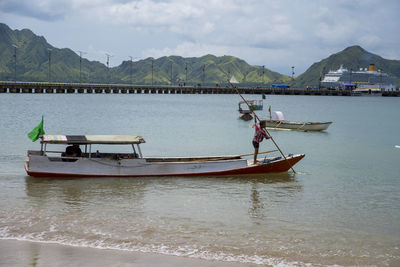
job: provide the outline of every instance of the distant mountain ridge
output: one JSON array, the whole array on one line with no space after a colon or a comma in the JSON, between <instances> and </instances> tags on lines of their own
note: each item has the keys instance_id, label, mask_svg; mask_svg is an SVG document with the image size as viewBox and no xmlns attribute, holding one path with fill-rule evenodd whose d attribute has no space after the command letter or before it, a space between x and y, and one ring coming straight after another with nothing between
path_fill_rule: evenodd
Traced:
<instances>
[{"instance_id":1,"label":"distant mountain ridge","mask_svg":"<svg viewBox=\"0 0 400 267\"><path fill-rule=\"evenodd\" d=\"M325 74L331 70L337 70L342 64L344 68L355 70L356 71L362 68L368 68L369 64L375 64L376 71L379 69L393 77L395 77L397 81L397 87L400 86L400 60L388 60L367 51L361 47L356 45L347 48L324 59L319 62L315 63L302 74L295 79L294 86L298 87L311 86L318 86L319 81Z\"/></svg>"},{"instance_id":2,"label":"distant mountain ridge","mask_svg":"<svg viewBox=\"0 0 400 267\"><path fill-rule=\"evenodd\" d=\"M6 24L0 23L0 80L14 80L14 44L18 47L16 51L17 56L16 75L18 81L57 82L117 83L149 84L174 85L187 82L187 85L204 84L208 85L223 84L233 75L240 82L239 86L269 86L274 83L285 83L295 87L318 86L320 79L330 70L336 70L342 65L346 68L356 70L360 68L367 68L369 64L375 64L376 68L396 78L398 87L400 84L400 60L388 60L369 52L358 46L351 46L320 61L313 64L302 74L292 81L291 77L270 70L261 66L253 66L240 59L233 56L225 56L217 57L213 55L186 58L178 56L161 57L157 59L149 58L133 62L129 61L124 61L118 66L110 68L98 61L90 61L83 58L80 66L80 57L72 50L67 48L59 49L49 44L44 37L35 35L30 29L16 30L10 29ZM49 52L51 59L49 76Z\"/></svg>"},{"instance_id":3,"label":"distant mountain ridge","mask_svg":"<svg viewBox=\"0 0 400 267\"><path fill-rule=\"evenodd\" d=\"M135 62L123 61L119 66L108 69L104 64L82 58L82 64L80 68L80 57L73 50L66 48L60 49L48 44L45 38L36 35L28 29L18 30L12 30L5 24L0 24L0 80L14 80L14 49L13 45L17 45L17 61L16 72L17 80L22 81L80 82L101 83L123 83L146 84L159 84L168 85L188 82L187 85L204 84L212 85L226 83L233 74L242 85L250 86L275 83L284 83L290 80L289 76L280 74L259 66L251 66L243 60L232 56L217 57L213 55L207 55L200 57L185 58L178 56L161 57L157 59L149 58ZM49 65L49 52L51 60Z\"/></svg>"}]
</instances>

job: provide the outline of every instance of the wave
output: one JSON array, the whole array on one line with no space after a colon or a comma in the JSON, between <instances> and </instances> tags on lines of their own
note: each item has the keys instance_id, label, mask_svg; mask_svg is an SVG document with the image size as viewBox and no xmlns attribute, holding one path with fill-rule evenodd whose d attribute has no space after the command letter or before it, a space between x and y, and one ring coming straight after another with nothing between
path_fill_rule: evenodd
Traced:
<instances>
[{"instance_id":1,"label":"wave","mask_svg":"<svg viewBox=\"0 0 400 267\"><path fill-rule=\"evenodd\" d=\"M131 244L127 242L119 244L113 243L106 240L95 240L91 241L82 239L68 240L68 238L60 236L57 238L46 240L43 237L44 233L36 234L28 234L16 236L7 233L7 227L0 230L0 240L12 240L32 242L51 244L65 245L75 247L101 249L137 252L146 253L152 253L165 255L215 261L262 265L275 266L310 266L310 264L295 262L290 262L284 259L254 255L246 255L242 254L236 255L220 251L214 252L197 248L194 246L179 246L175 248L165 245L153 245L149 244L140 246Z\"/></svg>"}]
</instances>

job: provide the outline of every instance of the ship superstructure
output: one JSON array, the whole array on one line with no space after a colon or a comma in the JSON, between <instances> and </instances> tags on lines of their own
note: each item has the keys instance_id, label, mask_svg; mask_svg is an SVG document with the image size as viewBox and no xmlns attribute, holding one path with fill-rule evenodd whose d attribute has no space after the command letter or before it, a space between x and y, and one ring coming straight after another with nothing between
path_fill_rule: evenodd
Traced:
<instances>
[{"instance_id":1,"label":"ship superstructure","mask_svg":"<svg viewBox=\"0 0 400 267\"><path fill-rule=\"evenodd\" d=\"M321 86L323 87L335 89L347 89L357 91L377 92L388 91L392 91L396 90L396 83L395 78L389 76L388 74L384 73L380 70L376 71L374 64L370 64L368 70L366 67L365 69L361 68L357 71L345 69L342 65L337 71L329 71L324 77L321 81Z\"/></svg>"}]
</instances>

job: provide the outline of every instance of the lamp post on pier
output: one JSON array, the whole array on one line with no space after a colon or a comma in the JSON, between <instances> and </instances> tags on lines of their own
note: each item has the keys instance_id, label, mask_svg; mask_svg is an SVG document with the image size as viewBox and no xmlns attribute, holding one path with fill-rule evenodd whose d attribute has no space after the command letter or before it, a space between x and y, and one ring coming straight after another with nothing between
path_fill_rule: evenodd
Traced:
<instances>
[{"instance_id":1,"label":"lamp post on pier","mask_svg":"<svg viewBox=\"0 0 400 267\"><path fill-rule=\"evenodd\" d=\"M291 87L293 87L294 81L294 77L295 71L294 70L295 66L290 67L292 68L291 79Z\"/></svg>"},{"instance_id":2,"label":"lamp post on pier","mask_svg":"<svg viewBox=\"0 0 400 267\"><path fill-rule=\"evenodd\" d=\"M131 56L129 56L130 58L130 74L131 84L133 84L133 61L135 58Z\"/></svg>"},{"instance_id":3,"label":"lamp post on pier","mask_svg":"<svg viewBox=\"0 0 400 267\"><path fill-rule=\"evenodd\" d=\"M151 65L151 84L153 87L153 81L154 67L154 61L152 58Z\"/></svg>"},{"instance_id":4,"label":"lamp post on pier","mask_svg":"<svg viewBox=\"0 0 400 267\"><path fill-rule=\"evenodd\" d=\"M262 73L262 84L264 88L265 85L264 79L265 75L265 65L263 65L262 68L263 68Z\"/></svg>"},{"instance_id":5,"label":"lamp post on pier","mask_svg":"<svg viewBox=\"0 0 400 267\"><path fill-rule=\"evenodd\" d=\"M13 54L14 60L14 82L16 82L16 65L17 57L16 53L17 55L17 50L18 46L14 44L12 45L14 48L14 56Z\"/></svg>"},{"instance_id":6,"label":"lamp post on pier","mask_svg":"<svg viewBox=\"0 0 400 267\"><path fill-rule=\"evenodd\" d=\"M52 49L48 48L47 49L49 53L48 56L49 54L48 61L48 83L52 82L51 81L51 53Z\"/></svg>"},{"instance_id":7,"label":"lamp post on pier","mask_svg":"<svg viewBox=\"0 0 400 267\"><path fill-rule=\"evenodd\" d=\"M203 73L202 86L204 86L205 80L205 70L206 66L204 64L202 70Z\"/></svg>"},{"instance_id":8,"label":"lamp post on pier","mask_svg":"<svg viewBox=\"0 0 400 267\"><path fill-rule=\"evenodd\" d=\"M296 67L292 66L291 69L292 67L292 76L291 77L293 82L295 71L294 73L294 68Z\"/></svg>"},{"instance_id":9,"label":"lamp post on pier","mask_svg":"<svg viewBox=\"0 0 400 267\"><path fill-rule=\"evenodd\" d=\"M172 86L173 84L173 62L171 62L170 71L170 76L171 74L170 82Z\"/></svg>"},{"instance_id":10,"label":"lamp post on pier","mask_svg":"<svg viewBox=\"0 0 400 267\"><path fill-rule=\"evenodd\" d=\"M85 54L86 54L86 52L78 51L76 52L79 52L80 56L80 77L79 82L82 83L82 55Z\"/></svg>"},{"instance_id":11,"label":"lamp post on pier","mask_svg":"<svg viewBox=\"0 0 400 267\"><path fill-rule=\"evenodd\" d=\"M109 61L110 57L112 57L114 56L106 53L107 59L107 63L106 61L107 65L107 72L108 84L110 84L110 80L111 80L110 76L109 65Z\"/></svg>"},{"instance_id":12,"label":"lamp post on pier","mask_svg":"<svg viewBox=\"0 0 400 267\"><path fill-rule=\"evenodd\" d=\"M185 85L187 85L187 61L185 64L185 77L186 75L185 80Z\"/></svg>"}]
</instances>

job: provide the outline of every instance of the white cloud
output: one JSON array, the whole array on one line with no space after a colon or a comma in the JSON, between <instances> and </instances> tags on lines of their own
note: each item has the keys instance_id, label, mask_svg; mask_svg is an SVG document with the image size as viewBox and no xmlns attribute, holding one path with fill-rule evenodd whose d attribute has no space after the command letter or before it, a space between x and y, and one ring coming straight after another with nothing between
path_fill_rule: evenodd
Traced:
<instances>
[{"instance_id":1,"label":"white cloud","mask_svg":"<svg viewBox=\"0 0 400 267\"><path fill-rule=\"evenodd\" d=\"M142 53L143 58L150 57L158 58L163 56L178 55L184 57L200 57L204 55L212 53L217 56L227 55L229 51L229 47L219 46L214 45L202 44L188 42L184 42L180 44L173 48L166 47L161 49L155 49L153 48L146 50Z\"/></svg>"},{"instance_id":2,"label":"white cloud","mask_svg":"<svg viewBox=\"0 0 400 267\"><path fill-rule=\"evenodd\" d=\"M63 19L71 10L68 3L64 0L39 0L35 1L27 0L21 0L17 1L13 0L2 0L0 3L0 9L8 13L14 13L22 16L31 17L41 20L49 21L53 21Z\"/></svg>"}]
</instances>

